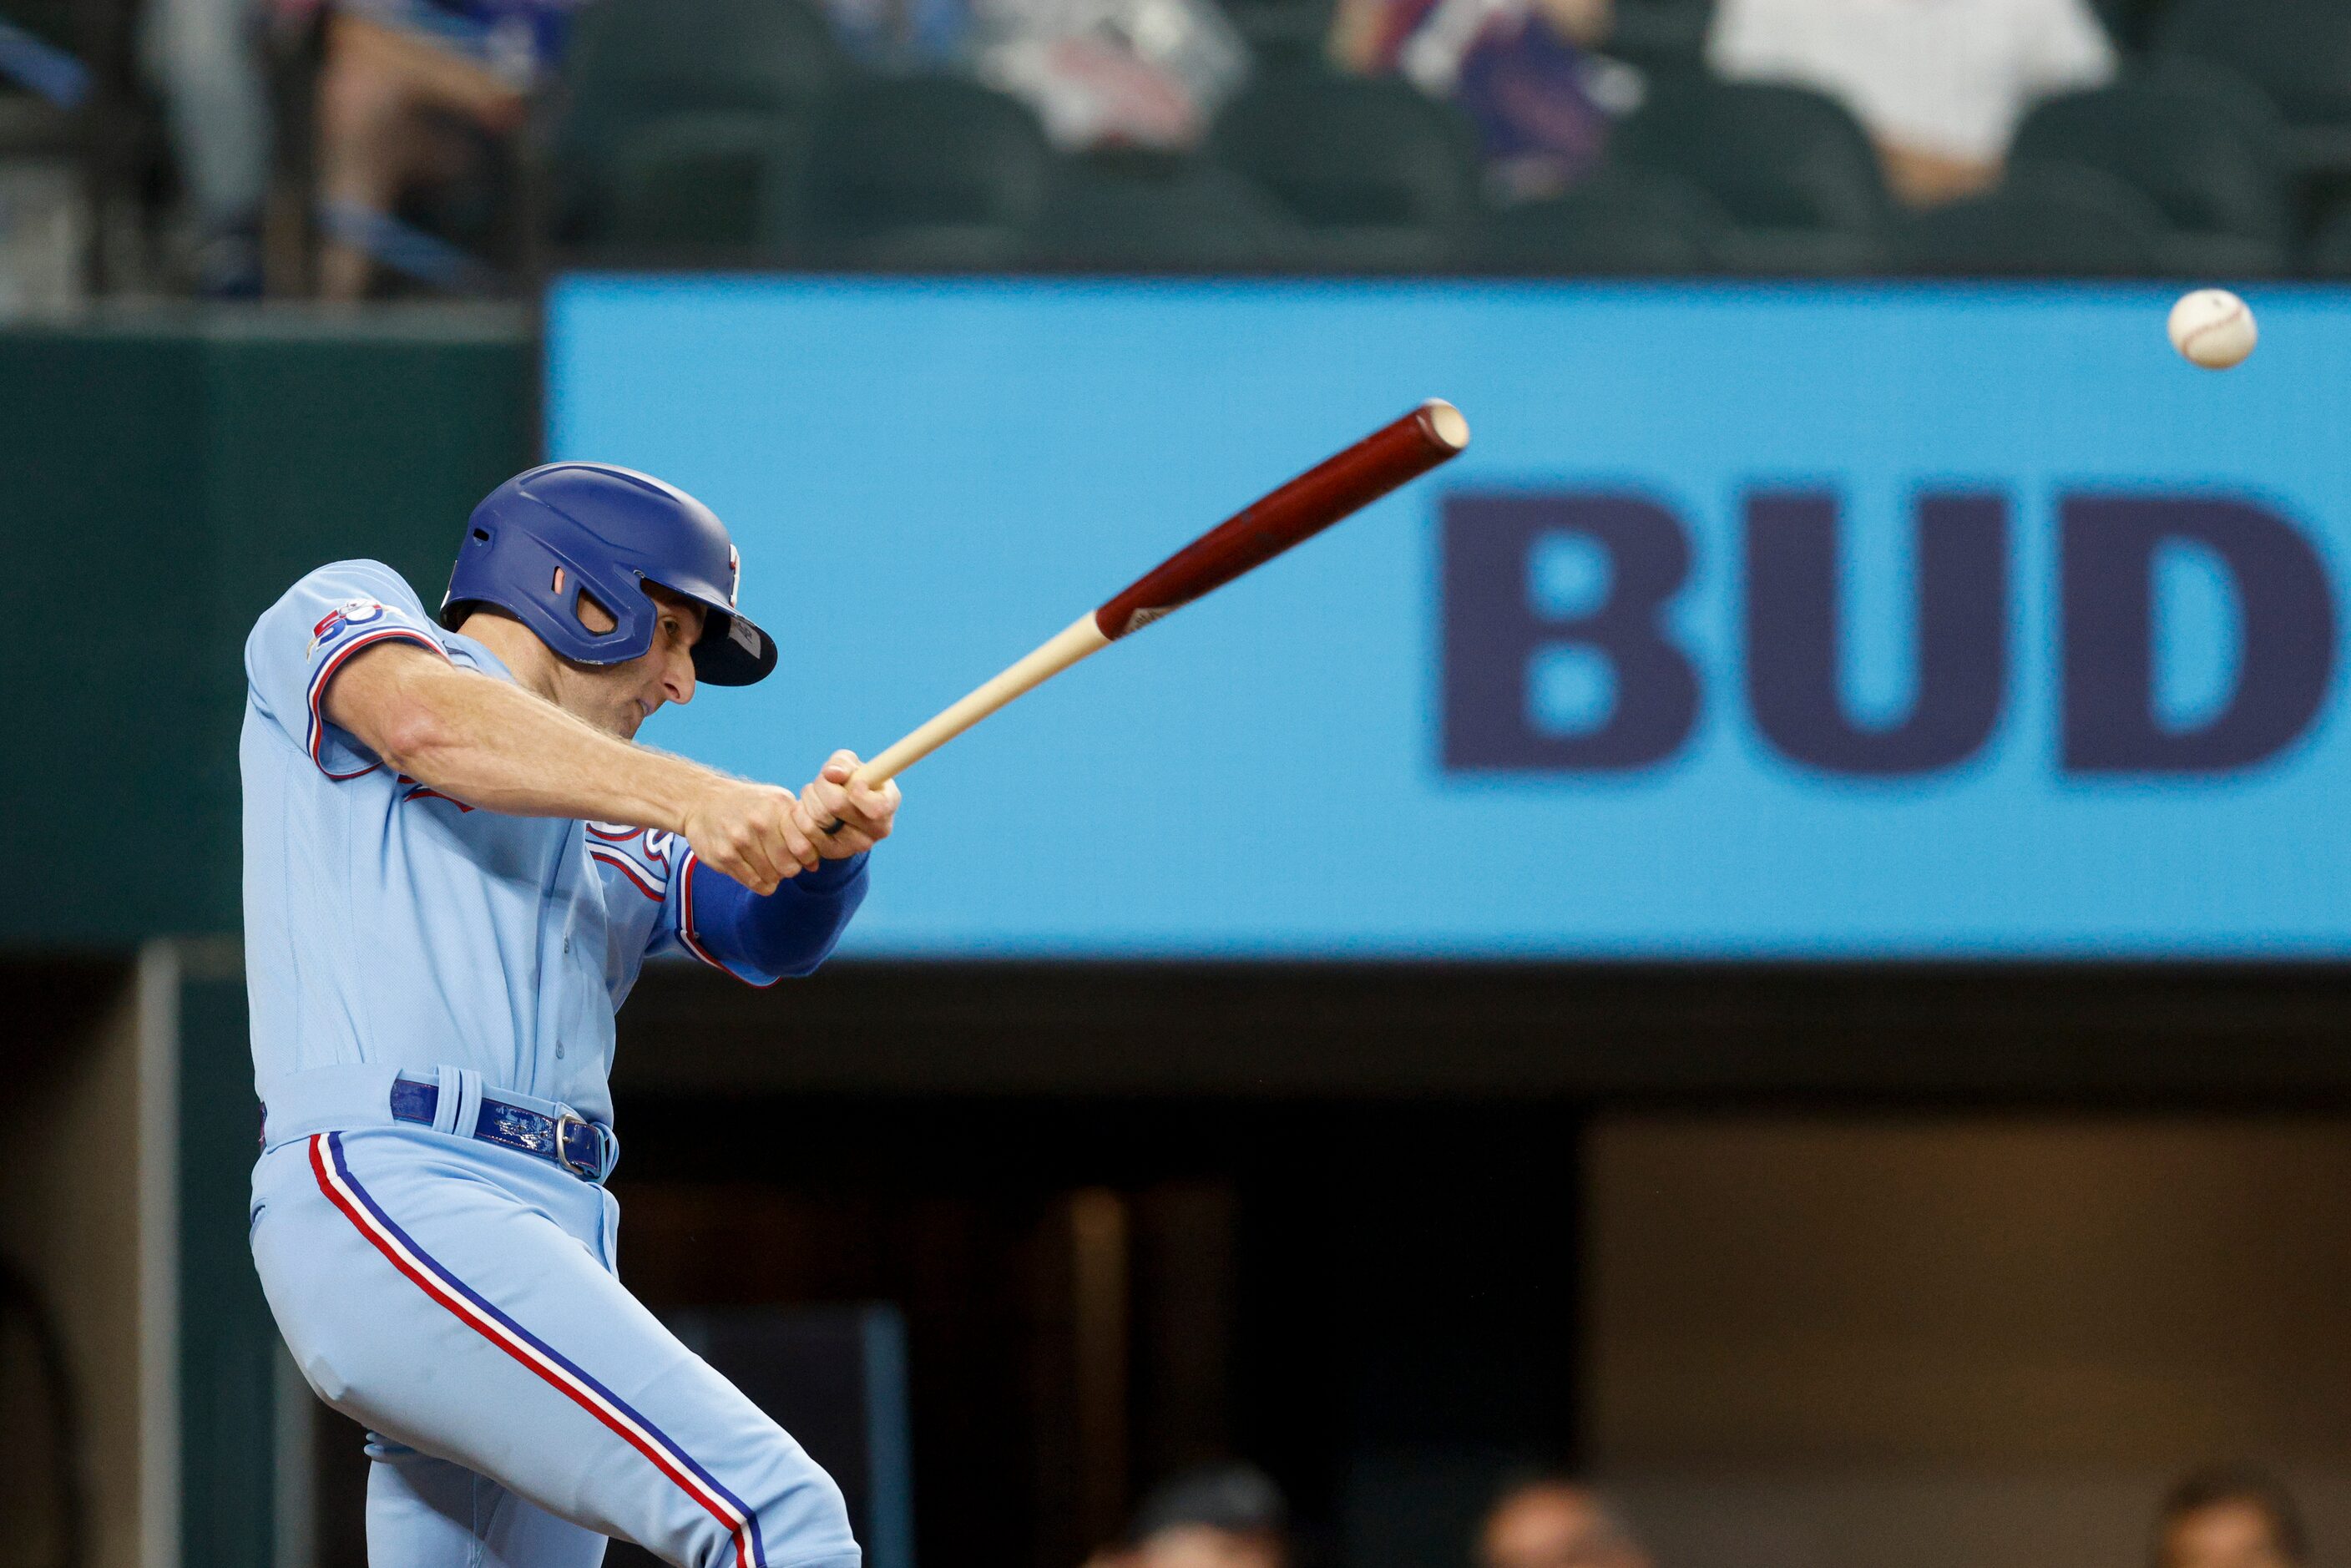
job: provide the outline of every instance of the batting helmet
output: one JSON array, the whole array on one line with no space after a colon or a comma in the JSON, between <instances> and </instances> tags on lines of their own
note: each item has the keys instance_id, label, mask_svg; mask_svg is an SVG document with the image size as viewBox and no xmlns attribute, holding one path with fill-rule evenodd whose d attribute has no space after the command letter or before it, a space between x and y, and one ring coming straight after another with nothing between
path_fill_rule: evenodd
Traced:
<instances>
[{"instance_id":1,"label":"batting helmet","mask_svg":"<svg viewBox=\"0 0 2351 1568\"><path fill-rule=\"evenodd\" d=\"M740 561L726 528L710 509L685 493L650 476L611 465L568 461L532 468L498 486L472 513L440 613L443 626L455 630L473 605L490 604L512 613L559 655L588 664L614 664L643 654L652 645L658 612L643 589L649 582L701 603L707 613L704 632L692 652L698 679L717 685L747 685L768 674L778 659L773 639L735 610ZM593 632L580 619L578 596L585 591L617 622L610 632Z\"/></svg>"}]
</instances>

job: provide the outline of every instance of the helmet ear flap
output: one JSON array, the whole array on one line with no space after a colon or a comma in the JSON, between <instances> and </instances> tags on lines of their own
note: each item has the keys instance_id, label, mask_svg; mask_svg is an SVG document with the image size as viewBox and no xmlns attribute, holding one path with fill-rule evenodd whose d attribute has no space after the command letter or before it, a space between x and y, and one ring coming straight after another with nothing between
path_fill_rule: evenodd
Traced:
<instances>
[{"instance_id":1,"label":"helmet ear flap","mask_svg":"<svg viewBox=\"0 0 2351 1568\"><path fill-rule=\"evenodd\" d=\"M618 628L619 618L592 589L583 585L573 588L569 600L569 612L573 619L588 635L598 637L609 635ZM555 591L559 600L564 596L564 569L559 567Z\"/></svg>"},{"instance_id":2,"label":"helmet ear flap","mask_svg":"<svg viewBox=\"0 0 2351 1568\"><path fill-rule=\"evenodd\" d=\"M469 526L443 608L443 622L452 630L465 606L490 603L517 617L557 654L578 663L601 665L624 662L643 653L651 643L653 621L652 601L625 591L633 585L632 576L617 566L601 576L585 569L554 535L557 528L505 527L477 517Z\"/></svg>"}]
</instances>

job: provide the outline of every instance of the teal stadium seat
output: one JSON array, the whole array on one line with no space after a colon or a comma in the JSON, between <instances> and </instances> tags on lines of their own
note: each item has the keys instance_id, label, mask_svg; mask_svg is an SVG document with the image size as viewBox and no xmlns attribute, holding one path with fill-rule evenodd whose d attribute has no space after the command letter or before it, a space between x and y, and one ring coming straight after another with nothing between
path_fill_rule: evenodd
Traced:
<instances>
[{"instance_id":1,"label":"teal stadium seat","mask_svg":"<svg viewBox=\"0 0 2351 1568\"><path fill-rule=\"evenodd\" d=\"M1633 276L1703 274L1719 267L1733 226L1727 214L1706 193L1667 175L1611 167L1559 197L1503 208L1489 215L1483 225L1479 256L1484 267L1497 271L1545 275Z\"/></svg>"},{"instance_id":2,"label":"teal stadium seat","mask_svg":"<svg viewBox=\"0 0 2351 1568\"><path fill-rule=\"evenodd\" d=\"M809 157L816 104L848 69L828 23L808 0L602 0L582 15L551 137L557 172L558 235L567 242L587 246L741 248L785 225Z\"/></svg>"},{"instance_id":3,"label":"teal stadium seat","mask_svg":"<svg viewBox=\"0 0 2351 1568\"><path fill-rule=\"evenodd\" d=\"M2020 127L2009 152L2011 169L2056 164L2090 168L2122 181L2153 200L2174 232L2166 242L2167 269L2187 276L2264 276L2282 269L2294 223L2283 127L2261 96L2219 72L2167 69L2141 79L2057 97L2037 106Z\"/></svg>"},{"instance_id":4,"label":"teal stadium seat","mask_svg":"<svg viewBox=\"0 0 2351 1568\"><path fill-rule=\"evenodd\" d=\"M2351 170L2351 6L2341 0L2178 0L2157 31L2157 46L2167 57L2197 60L2231 70L2267 95L2291 126L2295 161L2304 168L2333 171Z\"/></svg>"},{"instance_id":5,"label":"teal stadium seat","mask_svg":"<svg viewBox=\"0 0 2351 1568\"><path fill-rule=\"evenodd\" d=\"M1365 78L1301 68L1265 72L1233 99L1219 116L1207 142L1212 161L1268 191L1302 225L1311 243L1311 265L1338 271L1441 270L1459 259L1479 212L1474 131L1458 111L1395 78Z\"/></svg>"},{"instance_id":6,"label":"teal stadium seat","mask_svg":"<svg viewBox=\"0 0 2351 1568\"><path fill-rule=\"evenodd\" d=\"M2168 230L2160 209L2145 194L2095 170L2063 165L2022 168L1994 191L1921 214L1907 224L1896 246L1904 270L1951 277L2147 277L2163 271Z\"/></svg>"},{"instance_id":7,"label":"teal stadium seat","mask_svg":"<svg viewBox=\"0 0 2351 1568\"><path fill-rule=\"evenodd\" d=\"M1823 94L1797 87L1688 77L1659 80L1646 103L1616 129L1610 155L1624 165L1655 170L1696 185L1721 206L1736 227L1725 240L1726 262L1738 269L1770 273L1829 274L1867 270L1883 261L1889 205L1876 153L1861 126L1842 104Z\"/></svg>"},{"instance_id":8,"label":"teal stadium seat","mask_svg":"<svg viewBox=\"0 0 2351 1568\"><path fill-rule=\"evenodd\" d=\"M1322 57L1336 11L1336 0L1225 0L1224 12L1260 67L1288 68L1309 65Z\"/></svg>"},{"instance_id":9,"label":"teal stadium seat","mask_svg":"<svg viewBox=\"0 0 2351 1568\"><path fill-rule=\"evenodd\" d=\"M1309 248L1304 228L1268 195L1229 172L1187 160L1124 155L1078 160L1067 168L1040 228L1037 256L1047 265L1097 270L1140 272L1260 271L1294 266Z\"/></svg>"},{"instance_id":10,"label":"teal stadium seat","mask_svg":"<svg viewBox=\"0 0 2351 1568\"><path fill-rule=\"evenodd\" d=\"M1057 180L1056 160L1035 114L1019 100L957 76L921 75L862 79L830 96L819 119L802 225L793 234L774 236L805 259L826 265L916 270L1004 267L1027 264Z\"/></svg>"},{"instance_id":11,"label":"teal stadium seat","mask_svg":"<svg viewBox=\"0 0 2351 1568\"><path fill-rule=\"evenodd\" d=\"M2332 280L2351 279L2351 204L2335 210L2321 221L2303 254L2303 269L2311 276Z\"/></svg>"},{"instance_id":12,"label":"teal stadium seat","mask_svg":"<svg viewBox=\"0 0 2351 1568\"><path fill-rule=\"evenodd\" d=\"M1704 40L1713 16L1715 0L1615 0L1609 31L1601 47L1604 52L1659 76L1691 74L1702 70Z\"/></svg>"},{"instance_id":13,"label":"teal stadium seat","mask_svg":"<svg viewBox=\"0 0 2351 1568\"><path fill-rule=\"evenodd\" d=\"M607 161L596 238L651 257L673 256L700 261L783 259L783 253L763 243L764 236L788 232L798 221L810 146L810 126L801 118L740 110L682 110L648 119L619 143Z\"/></svg>"},{"instance_id":14,"label":"teal stadium seat","mask_svg":"<svg viewBox=\"0 0 2351 1568\"><path fill-rule=\"evenodd\" d=\"M2108 36L2119 49L2136 54L2147 46L2156 19L2163 8L2163 0L2095 0L2095 9Z\"/></svg>"}]
</instances>

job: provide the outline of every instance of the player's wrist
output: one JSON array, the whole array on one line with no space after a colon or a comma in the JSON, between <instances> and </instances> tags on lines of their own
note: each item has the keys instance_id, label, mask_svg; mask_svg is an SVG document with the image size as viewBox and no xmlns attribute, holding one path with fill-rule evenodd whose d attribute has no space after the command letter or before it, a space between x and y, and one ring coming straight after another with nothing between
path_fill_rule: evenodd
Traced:
<instances>
[{"instance_id":1,"label":"player's wrist","mask_svg":"<svg viewBox=\"0 0 2351 1568\"><path fill-rule=\"evenodd\" d=\"M724 812L736 791L743 788L741 781L679 758L659 757L659 766L646 782L653 814L664 820L645 822L645 826L690 835L691 828Z\"/></svg>"}]
</instances>

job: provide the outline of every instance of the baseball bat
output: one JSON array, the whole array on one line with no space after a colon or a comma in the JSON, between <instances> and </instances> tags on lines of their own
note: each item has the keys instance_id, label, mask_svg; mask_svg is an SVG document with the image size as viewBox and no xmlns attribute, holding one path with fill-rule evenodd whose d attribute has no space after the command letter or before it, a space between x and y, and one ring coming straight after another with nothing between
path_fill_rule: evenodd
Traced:
<instances>
[{"instance_id":1,"label":"baseball bat","mask_svg":"<svg viewBox=\"0 0 2351 1568\"><path fill-rule=\"evenodd\" d=\"M856 778L877 787L1048 679L1108 645L1273 559L1463 451L1470 436L1466 420L1451 403L1434 399L1266 495L1174 554L1106 601L863 764Z\"/></svg>"}]
</instances>

